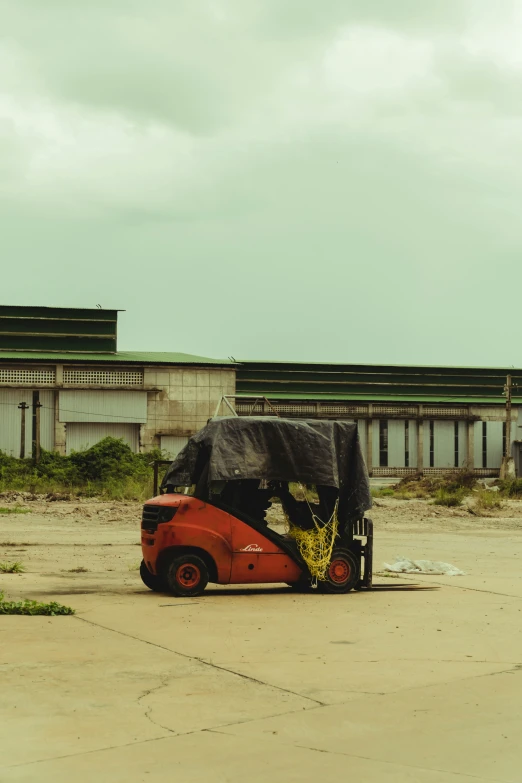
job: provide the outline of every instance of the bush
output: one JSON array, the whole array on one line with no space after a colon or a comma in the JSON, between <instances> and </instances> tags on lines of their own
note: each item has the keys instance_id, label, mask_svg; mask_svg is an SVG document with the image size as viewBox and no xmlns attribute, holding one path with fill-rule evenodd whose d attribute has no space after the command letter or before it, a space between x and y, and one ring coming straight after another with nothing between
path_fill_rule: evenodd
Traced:
<instances>
[{"instance_id":1,"label":"bush","mask_svg":"<svg viewBox=\"0 0 522 783\"><path fill-rule=\"evenodd\" d=\"M0 452L0 491L12 490L27 491L37 494L72 494L88 496L99 496L115 500L144 500L153 493L153 460L163 458L161 451L157 450L144 454L136 454L121 440L107 437L87 450L64 456L42 450L40 461L36 466L31 459L17 459Z\"/></svg>"},{"instance_id":2,"label":"bush","mask_svg":"<svg viewBox=\"0 0 522 783\"><path fill-rule=\"evenodd\" d=\"M434 504L449 507L456 507L461 505L465 496L465 492L463 488L455 489L457 490L450 491L443 487L436 490Z\"/></svg>"},{"instance_id":3,"label":"bush","mask_svg":"<svg viewBox=\"0 0 522 783\"><path fill-rule=\"evenodd\" d=\"M522 497L522 478L515 479L506 480L499 482L500 491L503 496L508 497Z\"/></svg>"}]
</instances>

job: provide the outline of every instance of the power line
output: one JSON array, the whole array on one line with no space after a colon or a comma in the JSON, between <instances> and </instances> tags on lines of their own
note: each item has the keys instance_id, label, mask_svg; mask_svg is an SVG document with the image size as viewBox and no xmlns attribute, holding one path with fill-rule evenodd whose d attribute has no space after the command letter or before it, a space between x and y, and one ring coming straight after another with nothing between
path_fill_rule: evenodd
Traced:
<instances>
[{"instance_id":1,"label":"power line","mask_svg":"<svg viewBox=\"0 0 522 783\"><path fill-rule=\"evenodd\" d=\"M117 414L102 413L104 418L112 418L116 419L121 423L130 423L134 422L144 424L142 417L127 416L123 417ZM59 411L70 413L82 414L88 416L100 416L99 412L81 410L64 408L60 406ZM159 419L166 421L178 421L182 418L190 419L190 415L185 415L184 417L176 416L167 416L159 414L158 415L155 410L153 414L150 418ZM461 402L461 397L446 397L441 402L442 404L447 403ZM15 407L18 408L19 402L0 402L1 406ZM40 409L55 412L55 407L47 406L42 404ZM244 400L252 399L257 395L244 395ZM338 403L338 400L314 400L314 402L325 402L334 401ZM355 403L366 402L366 401L350 400L346 403ZM504 392L500 392L499 397L505 397ZM90 423L88 422L68 422L71 423ZM206 402L204 401L197 401L196 400L187 402ZM517 384L513 384L513 388L517 388ZM19 389L21 393L26 390ZM93 423L104 423L102 422L90 422ZM194 418L197 418L196 414L194 414ZM278 404L275 400L274 404ZM211 403L211 405L215 405L215 403ZM48 391L44 389L43 391ZM418 402L414 404L419 404Z\"/></svg>"},{"instance_id":2,"label":"power line","mask_svg":"<svg viewBox=\"0 0 522 783\"><path fill-rule=\"evenodd\" d=\"M105 417L118 419L122 423L130 423L134 422L139 423L145 423L141 417L126 416L122 417L116 414L103 413L73 409L61 408L58 410L70 413L83 414L89 416L97 416L102 415ZM183 417L177 416L166 416L155 413L149 418L159 419L166 421L178 421ZM56 408L42 404L40 409L50 411L54 413ZM14 407L18 407L18 403L0 402L0 405ZM90 422L62 422L65 423L88 423ZM189 419L189 415L185 415L184 418ZM102 423L104 422L93 422L90 423ZM197 418L196 413L193 418Z\"/></svg>"}]
</instances>

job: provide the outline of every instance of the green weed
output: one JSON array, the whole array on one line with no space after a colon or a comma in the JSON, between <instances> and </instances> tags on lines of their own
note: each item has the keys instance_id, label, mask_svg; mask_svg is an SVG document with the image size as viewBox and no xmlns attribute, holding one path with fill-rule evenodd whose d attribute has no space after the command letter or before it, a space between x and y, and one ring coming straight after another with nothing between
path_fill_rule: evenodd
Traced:
<instances>
[{"instance_id":1,"label":"green weed","mask_svg":"<svg viewBox=\"0 0 522 783\"><path fill-rule=\"evenodd\" d=\"M59 604L55 602L43 603L27 599L19 601L9 601L5 600L4 594L0 592L0 615L44 615L48 616L67 615L75 614L75 610L69 607Z\"/></svg>"},{"instance_id":2,"label":"green weed","mask_svg":"<svg viewBox=\"0 0 522 783\"><path fill-rule=\"evenodd\" d=\"M461 505L465 495L465 491L461 488L451 491L450 491L442 487L436 491L433 504L448 507L456 507Z\"/></svg>"},{"instance_id":3,"label":"green weed","mask_svg":"<svg viewBox=\"0 0 522 783\"><path fill-rule=\"evenodd\" d=\"M464 496L470 493L476 485L476 478L472 471L461 469L440 475L430 476L423 476L419 473L412 476L407 476L396 485L395 492L395 497L402 499L425 498L434 497L436 502L439 497L444 498L451 494L461 498L460 502L452 505L460 505ZM438 505L448 505L443 502Z\"/></svg>"},{"instance_id":4,"label":"green weed","mask_svg":"<svg viewBox=\"0 0 522 783\"><path fill-rule=\"evenodd\" d=\"M470 512L478 516L488 516L493 511L501 509L503 505L500 495L500 493L485 489L481 489L477 494L476 498L470 506Z\"/></svg>"},{"instance_id":5,"label":"green weed","mask_svg":"<svg viewBox=\"0 0 522 783\"><path fill-rule=\"evenodd\" d=\"M17 561L18 562L0 562L0 573L6 573L4 574L10 573L19 574L24 572L25 570L21 562Z\"/></svg>"},{"instance_id":6,"label":"green weed","mask_svg":"<svg viewBox=\"0 0 522 783\"><path fill-rule=\"evenodd\" d=\"M522 478L516 478L518 479L505 480L500 482L499 485L501 494L506 497L522 497Z\"/></svg>"},{"instance_id":7,"label":"green weed","mask_svg":"<svg viewBox=\"0 0 522 783\"><path fill-rule=\"evenodd\" d=\"M371 490L371 494L373 498L395 497L395 490L392 488L376 488Z\"/></svg>"},{"instance_id":8,"label":"green weed","mask_svg":"<svg viewBox=\"0 0 522 783\"><path fill-rule=\"evenodd\" d=\"M18 506L17 506L9 508L7 507L0 507L0 514L25 514L30 513L30 509L25 509Z\"/></svg>"}]
</instances>

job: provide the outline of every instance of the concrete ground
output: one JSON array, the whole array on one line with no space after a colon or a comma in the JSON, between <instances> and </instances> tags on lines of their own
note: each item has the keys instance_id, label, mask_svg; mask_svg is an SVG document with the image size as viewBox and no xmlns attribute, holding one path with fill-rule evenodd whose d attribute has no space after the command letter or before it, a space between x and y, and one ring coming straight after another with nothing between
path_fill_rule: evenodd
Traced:
<instances>
[{"instance_id":1,"label":"concrete ground","mask_svg":"<svg viewBox=\"0 0 522 783\"><path fill-rule=\"evenodd\" d=\"M196 600L153 594L142 586L135 568L139 560L139 506L95 503L23 503L31 514L0 514L0 560L21 560L28 570L22 575L0 575L0 588L11 596L60 601L77 609L75 617L0 617L0 782L121 783L212 780L218 783L305 783L333 779L391 783L460 783L481 781L519 783L522 779L522 590L521 559L522 504L511 503L494 518L480 519L463 510L440 510L423 502L384 499L372 513L376 523L376 571L398 555L449 561L466 571L466 577L376 575L376 590L343 596L299 595L282 586L246 589L213 587Z\"/></svg>"}]
</instances>

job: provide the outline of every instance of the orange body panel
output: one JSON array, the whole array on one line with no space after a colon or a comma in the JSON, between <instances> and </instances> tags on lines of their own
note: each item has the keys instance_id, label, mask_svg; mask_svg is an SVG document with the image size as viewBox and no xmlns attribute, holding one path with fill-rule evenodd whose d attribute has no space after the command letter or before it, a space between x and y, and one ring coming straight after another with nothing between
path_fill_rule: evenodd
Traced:
<instances>
[{"instance_id":1,"label":"orange body panel","mask_svg":"<svg viewBox=\"0 0 522 783\"><path fill-rule=\"evenodd\" d=\"M148 501L146 505L176 506L177 510L172 520L158 525L154 534L142 529L142 548L144 560L151 574L157 574L157 564L163 552L181 547L189 547L199 549L210 555L216 566L217 582L223 584L293 582L298 581L302 574L302 570L293 559L269 539L232 515L212 505L190 496L166 494Z\"/></svg>"}]
</instances>

